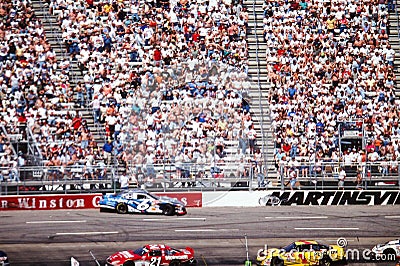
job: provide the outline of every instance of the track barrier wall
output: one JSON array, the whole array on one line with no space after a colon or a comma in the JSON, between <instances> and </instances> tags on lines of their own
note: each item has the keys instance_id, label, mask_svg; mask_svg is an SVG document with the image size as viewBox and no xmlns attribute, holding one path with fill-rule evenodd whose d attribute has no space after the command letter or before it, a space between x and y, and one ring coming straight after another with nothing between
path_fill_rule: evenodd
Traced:
<instances>
[{"instance_id":1,"label":"track barrier wall","mask_svg":"<svg viewBox=\"0 0 400 266\"><path fill-rule=\"evenodd\" d=\"M311 191L244 191L220 192L203 192L203 207L217 207L230 206L247 207L265 205L270 202L270 205L283 205L287 206L306 205L313 205L317 206L326 205L400 205L400 191L396 190L390 191L373 191L363 190L345 191L341 190L329 191L320 191L315 190ZM271 201L271 199L275 199L275 201Z\"/></svg>"},{"instance_id":2,"label":"track barrier wall","mask_svg":"<svg viewBox=\"0 0 400 266\"><path fill-rule=\"evenodd\" d=\"M191 192L169 193L155 193L160 196L168 196L182 201L189 207L253 207L267 205L296 206L303 205L312 205L316 206L329 205L400 205L400 191L362 191L357 190L353 191L237 191L215 192ZM94 209L98 208L98 202L103 194L67 194L45 195L2 196L0 199L0 211L11 210L49 210L72 209Z\"/></svg>"}]
</instances>

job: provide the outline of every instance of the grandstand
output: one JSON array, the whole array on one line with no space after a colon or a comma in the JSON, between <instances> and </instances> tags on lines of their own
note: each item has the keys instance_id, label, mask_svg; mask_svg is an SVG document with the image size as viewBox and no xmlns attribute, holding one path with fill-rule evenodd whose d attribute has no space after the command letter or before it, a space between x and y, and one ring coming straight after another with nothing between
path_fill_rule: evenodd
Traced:
<instances>
[{"instance_id":1,"label":"grandstand","mask_svg":"<svg viewBox=\"0 0 400 266\"><path fill-rule=\"evenodd\" d=\"M392 12L387 5L358 6L352 3L334 1L330 6L313 4L306 1L221 1L197 2L155 1L77 2L60 0L23 2L17 0L0 4L6 18L0 28L4 38L1 44L1 102L0 139L1 187L15 184L17 189L34 188L71 188L98 189L114 187L121 172L127 172L131 177L131 185L162 189L180 187L199 189L265 187L283 189L291 171L297 171L300 187L336 187L339 166L343 166L348 174L348 187L354 189L357 172L363 174L362 188L382 188L398 185L399 173L398 168L399 148L397 68L395 53L399 47L397 6Z\"/></svg>"}]
</instances>

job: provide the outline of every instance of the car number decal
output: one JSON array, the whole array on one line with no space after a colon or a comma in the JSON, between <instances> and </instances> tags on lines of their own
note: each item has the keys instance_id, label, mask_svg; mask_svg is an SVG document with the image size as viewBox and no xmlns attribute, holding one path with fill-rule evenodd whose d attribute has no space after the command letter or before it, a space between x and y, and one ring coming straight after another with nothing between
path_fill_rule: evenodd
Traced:
<instances>
[{"instance_id":1,"label":"car number decal","mask_svg":"<svg viewBox=\"0 0 400 266\"><path fill-rule=\"evenodd\" d=\"M151 261L150 266L160 266L161 262L161 257L152 257L150 261Z\"/></svg>"},{"instance_id":2,"label":"car number decal","mask_svg":"<svg viewBox=\"0 0 400 266\"><path fill-rule=\"evenodd\" d=\"M136 209L142 211L147 209L151 206L150 201L148 198L147 200L145 200L139 204L137 205Z\"/></svg>"}]
</instances>

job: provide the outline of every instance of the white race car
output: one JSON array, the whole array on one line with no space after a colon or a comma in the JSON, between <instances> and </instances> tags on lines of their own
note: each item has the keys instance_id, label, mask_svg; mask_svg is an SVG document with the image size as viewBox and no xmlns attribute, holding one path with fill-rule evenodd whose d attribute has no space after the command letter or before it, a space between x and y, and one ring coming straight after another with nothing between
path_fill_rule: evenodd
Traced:
<instances>
[{"instance_id":1,"label":"white race car","mask_svg":"<svg viewBox=\"0 0 400 266\"><path fill-rule=\"evenodd\" d=\"M398 239L396 240L389 241L383 244L378 244L374 247L373 247L372 251L375 255L380 257L380 259L388 261L394 261L398 258L400 258L400 240Z\"/></svg>"}]
</instances>

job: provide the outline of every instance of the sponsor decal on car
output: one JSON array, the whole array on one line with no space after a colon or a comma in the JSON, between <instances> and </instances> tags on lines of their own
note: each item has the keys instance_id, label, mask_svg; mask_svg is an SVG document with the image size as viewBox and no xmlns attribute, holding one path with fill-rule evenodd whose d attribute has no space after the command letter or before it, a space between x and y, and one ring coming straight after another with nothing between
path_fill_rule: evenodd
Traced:
<instances>
[{"instance_id":1,"label":"sponsor decal on car","mask_svg":"<svg viewBox=\"0 0 400 266\"><path fill-rule=\"evenodd\" d=\"M165 259L168 260L177 260L188 259L188 256L186 255L179 255L175 256L165 256Z\"/></svg>"}]
</instances>

